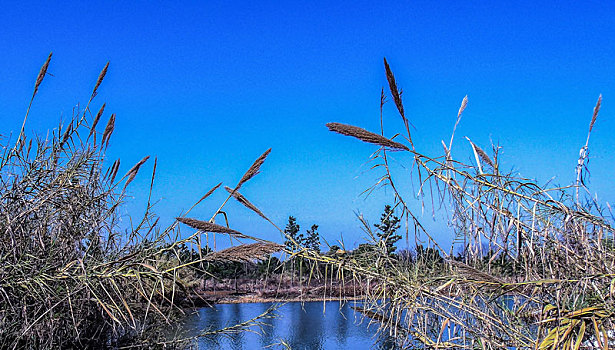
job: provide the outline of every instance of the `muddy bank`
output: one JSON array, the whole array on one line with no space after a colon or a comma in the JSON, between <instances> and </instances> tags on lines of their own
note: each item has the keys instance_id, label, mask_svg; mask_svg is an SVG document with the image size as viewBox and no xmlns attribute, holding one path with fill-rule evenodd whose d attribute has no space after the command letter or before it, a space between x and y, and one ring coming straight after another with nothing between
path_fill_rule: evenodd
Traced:
<instances>
[{"instance_id":1,"label":"muddy bank","mask_svg":"<svg viewBox=\"0 0 615 350\"><path fill-rule=\"evenodd\" d=\"M285 278L271 278L267 280L254 280L246 279L211 281L204 282L200 288L196 290L196 294L189 299L196 304L209 304L236 303L279 302L302 301L359 300L363 298L365 285L354 282L330 281L326 282L322 280L301 280Z\"/></svg>"}]
</instances>

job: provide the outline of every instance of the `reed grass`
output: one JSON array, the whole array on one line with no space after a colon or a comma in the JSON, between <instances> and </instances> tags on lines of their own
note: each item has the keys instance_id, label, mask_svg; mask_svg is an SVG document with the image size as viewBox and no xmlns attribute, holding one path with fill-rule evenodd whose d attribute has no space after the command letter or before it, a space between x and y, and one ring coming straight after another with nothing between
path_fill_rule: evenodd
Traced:
<instances>
[{"instance_id":1,"label":"reed grass","mask_svg":"<svg viewBox=\"0 0 615 350\"><path fill-rule=\"evenodd\" d=\"M600 95L592 116L587 139L580 153L575 184L561 187L548 187L514 174L501 172L498 148L494 147L492 157L468 138L476 161L474 165L455 160L451 154L453 137L467 104L467 96L462 101L448 147L443 140L444 156L428 156L413 148L409 152L415 186L421 189L418 196L410 194L398 185L387 160L387 148L395 148L375 134L359 128L328 123L329 130L382 146L371 159L377 164L371 168L384 170L376 185L388 185L392 190L398 214L406 219L406 227L414 231L417 242L427 242L441 258L435 260L433 255L415 256L410 264L403 263L380 249L368 250L366 259L335 255L321 261L334 265L342 265L356 280L368 281L369 288L363 308L357 310L380 325L381 331L395 335L401 348L502 349L606 349L615 345L614 320L615 251L613 244L615 231L611 217L605 216L603 207L590 197L583 203L578 191L586 189L588 142L602 102ZM421 208L432 205L434 213L439 207L445 212L454 242L461 250L457 255L439 246L434 236L421 224L420 213L413 213L411 202L419 202ZM385 59L385 71L393 100L400 114L405 119L398 86ZM481 164L489 165L492 171L484 172Z\"/></svg>"},{"instance_id":2,"label":"reed grass","mask_svg":"<svg viewBox=\"0 0 615 350\"><path fill-rule=\"evenodd\" d=\"M195 338L169 337L169 328L188 311L185 307L195 307L196 289L202 277L195 272L209 261L233 261L257 259L278 250L279 245L258 243L213 253L209 256L202 254L200 236L203 231L228 235L246 240L253 238L235 230L206 221L182 217L166 228L159 226L160 218L153 213L151 194L154 186L157 160L153 163L148 201L143 218L130 218L130 228L120 227L120 210L131 182L142 173L149 156L139 160L122 178L115 180L121 166L118 158L108 167L105 153L115 127L116 116L112 113L102 132L95 130L105 111L105 104L92 119L88 108L97 94L109 67L108 62L99 75L86 108L81 111L76 110L66 125L50 132L46 138L28 136L25 129L32 104L50 67L51 53L40 70L34 88L34 92L17 140L3 139L0 167L0 328L0 349L113 348L131 348L184 347L197 338L232 333L263 325L261 319L270 317L271 310L255 318L225 328L204 330ZM236 188L240 187L257 174L270 150L258 158L242 178ZM180 233L180 222L198 230L188 235ZM217 184L194 205L209 197L221 184ZM193 246L198 246L200 254L188 253Z\"/></svg>"}]
</instances>

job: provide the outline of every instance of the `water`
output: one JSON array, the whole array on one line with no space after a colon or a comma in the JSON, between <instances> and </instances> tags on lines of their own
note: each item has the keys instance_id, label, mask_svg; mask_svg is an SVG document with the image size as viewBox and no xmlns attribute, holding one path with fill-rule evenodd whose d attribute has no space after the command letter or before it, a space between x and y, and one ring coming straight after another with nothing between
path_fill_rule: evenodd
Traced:
<instances>
[{"instance_id":1,"label":"water","mask_svg":"<svg viewBox=\"0 0 615 350\"><path fill-rule=\"evenodd\" d=\"M259 349L284 349L283 343L290 345L291 349L329 350L344 349L360 350L375 349L395 349L393 339L389 337L376 336L377 325L373 324L368 327L368 319L361 321L360 315L352 310L353 302L341 303L337 301L324 302L293 302L285 304L277 310L278 318L263 320L267 325L264 329L262 335L249 332L243 332L230 336L216 336L210 339L199 339L197 348L202 350L217 349L224 350ZM271 303L247 303L243 304L225 304L217 305L213 308L202 308L195 314L188 317L183 325L187 329L218 329L250 319L262 313L274 304Z\"/></svg>"}]
</instances>

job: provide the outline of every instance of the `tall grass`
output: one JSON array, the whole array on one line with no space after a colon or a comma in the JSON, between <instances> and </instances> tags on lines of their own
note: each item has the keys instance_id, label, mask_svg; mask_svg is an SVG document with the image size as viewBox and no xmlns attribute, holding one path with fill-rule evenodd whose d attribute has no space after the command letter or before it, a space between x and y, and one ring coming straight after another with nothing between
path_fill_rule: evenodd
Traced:
<instances>
[{"instance_id":1,"label":"tall grass","mask_svg":"<svg viewBox=\"0 0 615 350\"><path fill-rule=\"evenodd\" d=\"M393 74L385 59L385 70L392 98L405 127L395 141L355 126L327 123L331 131L381 146L372 159L383 172L376 185L385 184L393 191L395 207L417 239L428 242L443 259L439 260L424 254L418 255L413 263L404 265L381 249L370 251L369 265L350 256L338 258L332 263L345 269L355 279L370 282L366 305L358 310L380 325L382 330L396 335L400 345L410 348L499 349L576 349L593 346L604 350L613 345L614 327L615 253L612 217L603 216L604 207L590 198L581 200L585 187L586 162L590 135L603 98L599 98L591 119L587 140L580 153L575 185L550 188L501 169L499 149L494 146L489 154L466 137L474 154L474 162L468 164L453 158L451 151L455 131L468 101L463 98L448 146L442 141L444 154L429 156L414 148L401 97ZM447 212L454 242L464 250L455 257L452 250L443 249L433 235L421 223L421 216L412 210L414 201ZM390 151L398 151L396 159L407 159L418 194L407 196L393 175L389 163ZM381 113L386 99L382 93ZM399 144L403 138L411 147ZM368 234L371 228L365 223Z\"/></svg>"},{"instance_id":2,"label":"tall grass","mask_svg":"<svg viewBox=\"0 0 615 350\"><path fill-rule=\"evenodd\" d=\"M251 239L246 235L213 222L225 204L207 222L181 216L168 227L160 227L158 217L152 212L151 193L154 184L157 161L146 156L121 176L119 159L107 167L106 150L115 128L116 116L111 113L102 131L95 128L104 117L105 104L94 116L90 108L108 69L108 62L100 74L85 109L75 112L71 119L44 137L29 137L25 131L32 104L44 81L51 59L50 54L36 80L32 98L17 140L3 139L1 144L0 177L0 348L79 348L181 346L195 338L168 337L169 329L186 311L185 307L199 302L193 291L200 281L193 271L204 262L255 259L279 250L279 245L258 243L202 256L202 234L225 234L240 238ZM120 227L118 211L124 201L127 186L152 163L150 189L145 216L131 219L131 228ZM259 319L270 315L270 311L260 316L225 329L204 331L198 335L205 337L227 332L235 332L260 324ZM235 191L253 177L268 153L259 158L235 187ZM189 234L180 233L179 222L185 223ZM183 254L186 249L199 252L199 257ZM195 205L205 200L220 184L201 198Z\"/></svg>"},{"instance_id":3,"label":"tall grass","mask_svg":"<svg viewBox=\"0 0 615 350\"><path fill-rule=\"evenodd\" d=\"M167 338L168 327L186 311L177 304L195 302L194 287L200 282L194 272L213 261L252 261L281 250L312 264L308 278L324 269L324 278L360 286L365 304L356 310L380 325L380 330L395 335L400 346L408 348L471 349L553 349L606 348L612 346L615 284L615 247L613 223L593 199L581 200L585 188L589 139L599 113L601 97L594 110L585 144L581 149L575 185L550 188L501 169L497 146L487 151L467 138L475 160L465 163L454 158L452 150L454 135L469 100L462 100L448 145L443 141L443 154L430 156L415 148L397 82L385 59L385 71L391 95L405 128L394 139L354 126L335 123L326 124L330 130L380 147L373 156L374 168L383 171L375 186L386 184L394 195L394 208L419 239L431 245L408 261L392 253L362 217L358 217L373 244L359 254L349 253L344 247L327 255L301 245L278 228L290 244L289 248L251 236L215 222L220 214L226 219L225 205L232 197L260 217L277 226L238 190L258 173L271 150L264 151L234 186L225 186L228 196L209 219L188 217L192 209L221 187L218 183L168 227L161 227L150 202L157 162L154 158L146 213L127 230L120 230L118 210L125 199L126 187L152 163L147 155L121 176L119 159L107 167L105 151L115 129L116 115L110 115L102 131L95 129L106 112L104 103L95 115L89 110L109 66L102 70L85 109L76 113L69 121L43 138L26 136L25 127L31 106L49 68L51 54L37 77L34 92L17 140L3 139L0 170L0 348L53 348L146 347L181 345L196 338ZM414 201L447 211L454 241L464 248L459 256L442 247L421 222L421 215L412 211ZM392 150L409 163L418 193L409 197L393 175L388 161ZM270 312L226 329L201 332L200 337L245 330L251 326L263 326L259 319L270 316ZM228 235L241 244L237 246L210 253L206 245L218 235ZM386 96L383 89L381 96L381 118Z\"/></svg>"}]
</instances>

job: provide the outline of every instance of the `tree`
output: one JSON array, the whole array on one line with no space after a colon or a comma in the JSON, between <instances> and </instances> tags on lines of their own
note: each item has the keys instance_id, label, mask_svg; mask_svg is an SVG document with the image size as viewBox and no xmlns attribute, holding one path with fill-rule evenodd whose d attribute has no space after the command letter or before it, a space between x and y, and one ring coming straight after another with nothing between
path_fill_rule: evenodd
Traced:
<instances>
[{"instance_id":1,"label":"tree","mask_svg":"<svg viewBox=\"0 0 615 350\"><path fill-rule=\"evenodd\" d=\"M286 237L285 244L288 250L292 251L296 251L297 247L297 244L301 244L303 239L303 235L299 234L300 228L296 221L296 218L292 216L289 216L288 222L285 228L284 233Z\"/></svg>"},{"instance_id":2,"label":"tree","mask_svg":"<svg viewBox=\"0 0 615 350\"><path fill-rule=\"evenodd\" d=\"M297 223L295 217L289 215L289 220L286 226L284 231L286 238L285 244L288 250L294 252L298 250L301 245L303 245L304 238L302 234L299 233L300 227ZM291 286L295 285L294 284L295 270L295 266L297 262L294 258L289 261L291 268Z\"/></svg>"},{"instance_id":3,"label":"tree","mask_svg":"<svg viewBox=\"0 0 615 350\"><path fill-rule=\"evenodd\" d=\"M306 231L307 235L306 239L305 240L305 247L320 253L320 240L318 230L318 225L314 224L315 225L312 225L310 229Z\"/></svg>"},{"instance_id":4,"label":"tree","mask_svg":"<svg viewBox=\"0 0 615 350\"><path fill-rule=\"evenodd\" d=\"M390 205L386 205L383 214L381 215L380 224L373 225L378 229L377 235L380 241L383 241L385 245L387 253L391 255L395 252L396 248L394 244L402 238L401 236L396 234L396 232L400 227L399 223L400 219L394 215L394 209Z\"/></svg>"}]
</instances>

